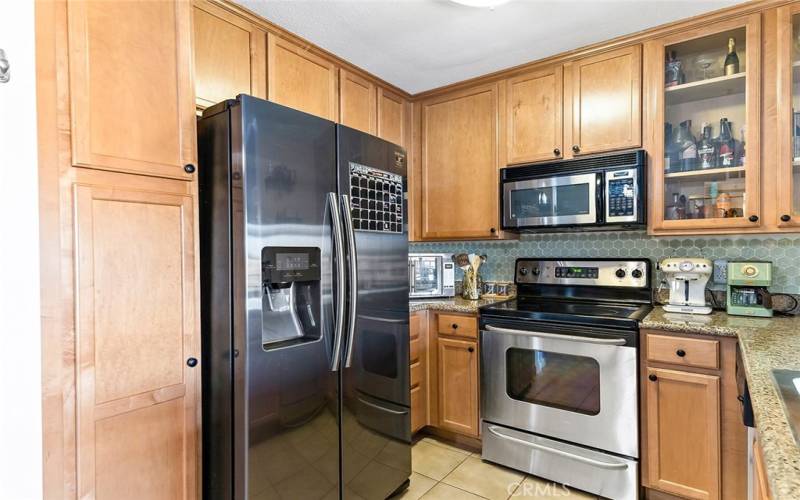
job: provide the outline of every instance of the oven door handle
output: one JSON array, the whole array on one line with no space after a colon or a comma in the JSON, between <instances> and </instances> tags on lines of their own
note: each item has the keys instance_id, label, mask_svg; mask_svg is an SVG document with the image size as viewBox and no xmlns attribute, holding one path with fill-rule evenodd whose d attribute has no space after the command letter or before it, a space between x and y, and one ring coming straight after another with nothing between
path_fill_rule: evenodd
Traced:
<instances>
[{"instance_id":1,"label":"oven door handle","mask_svg":"<svg viewBox=\"0 0 800 500\"><path fill-rule=\"evenodd\" d=\"M499 333L531 337L551 339L594 344L621 346L626 344L627 340L623 338L603 338L587 337L540 332L513 329L491 326L493 325L486 325L486 330Z\"/></svg>"},{"instance_id":2,"label":"oven door handle","mask_svg":"<svg viewBox=\"0 0 800 500\"><path fill-rule=\"evenodd\" d=\"M628 468L627 463L615 463L605 462L578 455L565 451L520 439L503 433L498 431L498 427L490 425L487 427L491 433L503 439L509 440L538 450L557 455L600 468L612 470L624 470Z\"/></svg>"},{"instance_id":3,"label":"oven door handle","mask_svg":"<svg viewBox=\"0 0 800 500\"><path fill-rule=\"evenodd\" d=\"M395 410L378 405L379 404L372 403L357 396L358 401L365 405L378 410L392 414L397 415L404 415L408 413L408 411L401 411Z\"/></svg>"}]
</instances>

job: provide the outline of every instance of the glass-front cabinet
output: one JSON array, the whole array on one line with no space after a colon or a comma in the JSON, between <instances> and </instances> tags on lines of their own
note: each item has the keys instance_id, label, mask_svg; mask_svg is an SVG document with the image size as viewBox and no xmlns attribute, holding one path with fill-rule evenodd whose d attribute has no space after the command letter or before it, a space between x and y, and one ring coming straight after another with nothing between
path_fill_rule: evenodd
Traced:
<instances>
[{"instance_id":1,"label":"glass-front cabinet","mask_svg":"<svg viewBox=\"0 0 800 500\"><path fill-rule=\"evenodd\" d=\"M647 116L647 127L652 127L650 153L651 189L650 220L653 231L706 230L720 228L757 228L761 225L759 172L760 146L760 16L756 14L704 26L646 43L645 84L650 94L651 109Z\"/></svg>"},{"instance_id":2,"label":"glass-front cabinet","mask_svg":"<svg viewBox=\"0 0 800 500\"><path fill-rule=\"evenodd\" d=\"M777 201L776 224L784 228L800 226L800 4L791 4L778 9L777 19L778 33L777 49L778 53L778 85L777 89L778 131L779 142L778 147L777 168L779 181L776 186Z\"/></svg>"}]
</instances>

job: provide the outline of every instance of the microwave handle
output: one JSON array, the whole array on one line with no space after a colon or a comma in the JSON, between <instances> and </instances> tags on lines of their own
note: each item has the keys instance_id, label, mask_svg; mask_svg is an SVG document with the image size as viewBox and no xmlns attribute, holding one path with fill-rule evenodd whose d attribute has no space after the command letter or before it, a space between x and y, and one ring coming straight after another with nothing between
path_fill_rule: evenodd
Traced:
<instances>
[{"instance_id":1,"label":"microwave handle","mask_svg":"<svg viewBox=\"0 0 800 500\"><path fill-rule=\"evenodd\" d=\"M606 219L605 202L605 172L597 172L596 179L595 196L597 220L597 223L604 223Z\"/></svg>"},{"instance_id":2,"label":"microwave handle","mask_svg":"<svg viewBox=\"0 0 800 500\"><path fill-rule=\"evenodd\" d=\"M408 274L409 290L411 294L415 293L415 277L416 271L415 273L416 264L414 259L409 259L408 266Z\"/></svg>"}]
</instances>

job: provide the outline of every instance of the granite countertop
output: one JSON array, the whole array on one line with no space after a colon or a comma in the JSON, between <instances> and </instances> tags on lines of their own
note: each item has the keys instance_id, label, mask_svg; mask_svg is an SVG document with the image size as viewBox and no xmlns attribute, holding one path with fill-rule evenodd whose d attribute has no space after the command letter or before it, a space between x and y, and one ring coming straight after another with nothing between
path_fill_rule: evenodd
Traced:
<instances>
[{"instance_id":1,"label":"granite countertop","mask_svg":"<svg viewBox=\"0 0 800 500\"><path fill-rule=\"evenodd\" d=\"M767 318L756 318L732 316L716 311L707 316L667 313L660 307L656 307L641 323L641 328L665 330L674 332L738 337L758 431L773 500L800 499L800 448L795 441L782 402L772 378L771 370L779 368L800 370L800 316Z\"/></svg>"},{"instance_id":2,"label":"granite countertop","mask_svg":"<svg viewBox=\"0 0 800 500\"><path fill-rule=\"evenodd\" d=\"M482 306L504 301L513 297L500 297L484 298L477 300L469 300L458 297L450 298L411 299L409 302L409 310L412 312L423 310L433 310L455 312L472 314L477 313L478 308Z\"/></svg>"}]
</instances>

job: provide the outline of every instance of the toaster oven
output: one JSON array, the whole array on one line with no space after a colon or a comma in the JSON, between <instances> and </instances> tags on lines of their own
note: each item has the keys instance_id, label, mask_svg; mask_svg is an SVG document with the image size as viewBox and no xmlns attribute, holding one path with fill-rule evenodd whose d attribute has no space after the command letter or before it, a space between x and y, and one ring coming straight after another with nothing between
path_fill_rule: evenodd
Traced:
<instances>
[{"instance_id":1,"label":"toaster oven","mask_svg":"<svg viewBox=\"0 0 800 500\"><path fill-rule=\"evenodd\" d=\"M434 253L410 253L408 259L409 293L410 298L452 297L455 293L455 265L450 254Z\"/></svg>"}]
</instances>

